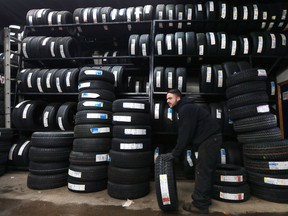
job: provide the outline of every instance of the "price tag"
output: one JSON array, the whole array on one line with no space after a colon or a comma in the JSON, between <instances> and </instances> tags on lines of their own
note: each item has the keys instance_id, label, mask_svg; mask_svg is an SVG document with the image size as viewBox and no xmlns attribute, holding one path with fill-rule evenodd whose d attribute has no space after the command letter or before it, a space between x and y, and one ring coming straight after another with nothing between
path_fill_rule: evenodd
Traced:
<instances>
[{"instance_id":1,"label":"price tag","mask_svg":"<svg viewBox=\"0 0 288 216\"><path fill-rule=\"evenodd\" d=\"M97 154L96 157L96 162L103 162L108 161L108 154Z\"/></svg>"},{"instance_id":2,"label":"price tag","mask_svg":"<svg viewBox=\"0 0 288 216\"><path fill-rule=\"evenodd\" d=\"M118 122L131 122L131 118L132 120L131 116L113 116L113 121Z\"/></svg>"},{"instance_id":3,"label":"price tag","mask_svg":"<svg viewBox=\"0 0 288 216\"><path fill-rule=\"evenodd\" d=\"M158 55L162 55L162 45L161 41L157 41L157 51Z\"/></svg>"},{"instance_id":4,"label":"price tag","mask_svg":"<svg viewBox=\"0 0 288 216\"><path fill-rule=\"evenodd\" d=\"M143 149L143 143L120 143L120 149L123 150L136 150Z\"/></svg>"},{"instance_id":5,"label":"price tag","mask_svg":"<svg viewBox=\"0 0 288 216\"><path fill-rule=\"evenodd\" d=\"M263 49L263 37L262 36L258 36L258 44L257 53L262 53Z\"/></svg>"},{"instance_id":6,"label":"price tag","mask_svg":"<svg viewBox=\"0 0 288 216\"><path fill-rule=\"evenodd\" d=\"M124 102L123 104L123 108L137 109L144 110L145 108L145 104L141 103L134 103Z\"/></svg>"},{"instance_id":7,"label":"price tag","mask_svg":"<svg viewBox=\"0 0 288 216\"><path fill-rule=\"evenodd\" d=\"M18 144L13 144L11 148L10 147L9 155L8 156L9 160L13 160L13 153L17 145Z\"/></svg>"},{"instance_id":8,"label":"price tag","mask_svg":"<svg viewBox=\"0 0 288 216\"><path fill-rule=\"evenodd\" d=\"M248 7L247 6L243 6L243 20L248 20Z\"/></svg>"},{"instance_id":9,"label":"price tag","mask_svg":"<svg viewBox=\"0 0 288 216\"><path fill-rule=\"evenodd\" d=\"M222 88L223 86L223 70L218 70L218 88Z\"/></svg>"},{"instance_id":10,"label":"price tag","mask_svg":"<svg viewBox=\"0 0 288 216\"><path fill-rule=\"evenodd\" d=\"M244 54L248 54L249 52L249 43L248 38L243 38L244 44Z\"/></svg>"},{"instance_id":11,"label":"price tag","mask_svg":"<svg viewBox=\"0 0 288 216\"><path fill-rule=\"evenodd\" d=\"M46 129L49 125L48 121L49 113L50 112L46 111L43 116L43 124Z\"/></svg>"},{"instance_id":12,"label":"price tag","mask_svg":"<svg viewBox=\"0 0 288 216\"><path fill-rule=\"evenodd\" d=\"M27 104L24 109L22 115L22 119L26 119L27 118L27 114L28 110L31 105L32 104Z\"/></svg>"},{"instance_id":13,"label":"price tag","mask_svg":"<svg viewBox=\"0 0 288 216\"><path fill-rule=\"evenodd\" d=\"M212 68L211 67L207 67L206 78L206 83L211 83L212 79Z\"/></svg>"},{"instance_id":14,"label":"price tag","mask_svg":"<svg viewBox=\"0 0 288 216\"><path fill-rule=\"evenodd\" d=\"M178 55L182 55L183 53L183 43L182 45L183 42L181 38L178 38Z\"/></svg>"},{"instance_id":15,"label":"price tag","mask_svg":"<svg viewBox=\"0 0 288 216\"><path fill-rule=\"evenodd\" d=\"M288 162L286 161L281 161L277 162L268 162L269 166L269 169L272 170L288 170Z\"/></svg>"},{"instance_id":16,"label":"price tag","mask_svg":"<svg viewBox=\"0 0 288 216\"><path fill-rule=\"evenodd\" d=\"M171 89L173 88L173 72L168 72L168 88Z\"/></svg>"},{"instance_id":17,"label":"price tag","mask_svg":"<svg viewBox=\"0 0 288 216\"><path fill-rule=\"evenodd\" d=\"M62 91L60 83L60 77L56 77L56 86L59 93L63 92Z\"/></svg>"},{"instance_id":18,"label":"price tag","mask_svg":"<svg viewBox=\"0 0 288 216\"><path fill-rule=\"evenodd\" d=\"M226 34L221 34L221 49L226 49Z\"/></svg>"},{"instance_id":19,"label":"price tag","mask_svg":"<svg viewBox=\"0 0 288 216\"><path fill-rule=\"evenodd\" d=\"M238 176L221 175L220 177L220 181L223 182L243 182L243 177L242 175Z\"/></svg>"},{"instance_id":20,"label":"price tag","mask_svg":"<svg viewBox=\"0 0 288 216\"><path fill-rule=\"evenodd\" d=\"M103 102L93 101L85 101L83 104L83 106L88 107L89 106L91 106L94 107L92 106L97 107L103 107L104 103L103 105Z\"/></svg>"},{"instance_id":21,"label":"price tag","mask_svg":"<svg viewBox=\"0 0 288 216\"><path fill-rule=\"evenodd\" d=\"M65 78L66 84L66 86L69 87L71 86L70 80L71 74L70 70L66 75L66 80Z\"/></svg>"},{"instance_id":22,"label":"price tag","mask_svg":"<svg viewBox=\"0 0 288 216\"><path fill-rule=\"evenodd\" d=\"M263 76L267 77L267 73L265 69L259 69L257 70L258 72L258 76Z\"/></svg>"},{"instance_id":23,"label":"price tag","mask_svg":"<svg viewBox=\"0 0 288 216\"><path fill-rule=\"evenodd\" d=\"M265 113L270 112L270 110L269 105L262 105L260 106L259 106L255 109L257 109L257 113Z\"/></svg>"},{"instance_id":24,"label":"price tag","mask_svg":"<svg viewBox=\"0 0 288 216\"><path fill-rule=\"evenodd\" d=\"M154 113L154 119L156 120L160 119L160 104L158 103L155 104Z\"/></svg>"},{"instance_id":25,"label":"price tag","mask_svg":"<svg viewBox=\"0 0 288 216\"><path fill-rule=\"evenodd\" d=\"M131 55L135 55L137 53L135 53L136 39L132 39L131 44Z\"/></svg>"},{"instance_id":26,"label":"price tag","mask_svg":"<svg viewBox=\"0 0 288 216\"><path fill-rule=\"evenodd\" d=\"M63 125L62 118L63 117L58 117L58 124L59 128L63 131L65 131L65 129Z\"/></svg>"},{"instance_id":27,"label":"price tag","mask_svg":"<svg viewBox=\"0 0 288 216\"><path fill-rule=\"evenodd\" d=\"M276 47L276 38L275 34L270 33L272 43L271 41L271 49L275 49Z\"/></svg>"},{"instance_id":28,"label":"price tag","mask_svg":"<svg viewBox=\"0 0 288 216\"><path fill-rule=\"evenodd\" d=\"M183 78L184 77L180 76L178 78L178 87L179 91L181 91L182 93L183 89Z\"/></svg>"},{"instance_id":29,"label":"price tag","mask_svg":"<svg viewBox=\"0 0 288 216\"><path fill-rule=\"evenodd\" d=\"M146 135L146 129L124 129L124 134L127 135Z\"/></svg>"},{"instance_id":30,"label":"price tag","mask_svg":"<svg viewBox=\"0 0 288 216\"><path fill-rule=\"evenodd\" d=\"M108 119L108 115L107 114L99 113L87 113L86 118L89 119Z\"/></svg>"},{"instance_id":31,"label":"price tag","mask_svg":"<svg viewBox=\"0 0 288 216\"><path fill-rule=\"evenodd\" d=\"M142 45L142 54L143 56L147 56L147 52L146 45L144 42Z\"/></svg>"},{"instance_id":32,"label":"price tag","mask_svg":"<svg viewBox=\"0 0 288 216\"><path fill-rule=\"evenodd\" d=\"M100 97L100 95L96 93L82 93L81 97L84 98L95 98L93 99Z\"/></svg>"},{"instance_id":33,"label":"price tag","mask_svg":"<svg viewBox=\"0 0 288 216\"><path fill-rule=\"evenodd\" d=\"M199 45L199 54L200 56L204 55L204 45Z\"/></svg>"},{"instance_id":34,"label":"price tag","mask_svg":"<svg viewBox=\"0 0 288 216\"><path fill-rule=\"evenodd\" d=\"M85 191L85 185L73 184L68 182L68 188L75 191Z\"/></svg>"},{"instance_id":35,"label":"price tag","mask_svg":"<svg viewBox=\"0 0 288 216\"><path fill-rule=\"evenodd\" d=\"M257 4L253 4L254 13L253 20L258 20L259 12Z\"/></svg>"},{"instance_id":36,"label":"price tag","mask_svg":"<svg viewBox=\"0 0 288 216\"><path fill-rule=\"evenodd\" d=\"M226 193L220 192L220 198L228 200L244 200L244 193L232 193L234 194L230 193Z\"/></svg>"},{"instance_id":37,"label":"price tag","mask_svg":"<svg viewBox=\"0 0 288 216\"><path fill-rule=\"evenodd\" d=\"M211 44L211 45L215 45L216 43L215 36L216 35L212 32L209 33Z\"/></svg>"},{"instance_id":38,"label":"price tag","mask_svg":"<svg viewBox=\"0 0 288 216\"><path fill-rule=\"evenodd\" d=\"M24 143L23 144L20 148L18 152L18 156L22 156L23 152L26 147L30 142L31 141L27 141Z\"/></svg>"},{"instance_id":39,"label":"price tag","mask_svg":"<svg viewBox=\"0 0 288 216\"><path fill-rule=\"evenodd\" d=\"M226 3L222 3L221 6L221 17L222 19L226 19Z\"/></svg>"},{"instance_id":40,"label":"price tag","mask_svg":"<svg viewBox=\"0 0 288 216\"><path fill-rule=\"evenodd\" d=\"M168 186L168 181L167 174L161 174L163 175L159 175L160 183L160 188L162 200L163 205L170 205L171 203L169 191Z\"/></svg>"},{"instance_id":41,"label":"price tag","mask_svg":"<svg viewBox=\"0 0 288 216\"><path fill-rule=\"evenodd\" d=\"M269 184L281 186L288 186L288 179L281 179L268 177L264 177L264 183Z\"/></svg>"},{"instance_id":42,"label":"price tag","mask_svg":"<svg viewBox=\"0 0 288 216\"><path fill-rule=\"evenodd\" d=\"M110 133L110 128L108 127L103 127L99 128L90 128L90 132L93 134L106 133Z\"/></svg>"},{"instance_id":43,"label":"price tag","mask_svg":"<svg viewBox=\"0 0 288 216\"><path fill-rule=\"evenodd\" d=\"M82 172L74 171L70 169L68 171L68 175L76 178L81 178L82 174Z\"/></svg>"},{"instance_id":44,"label":"price tag","mask_svg":"<svg viewBox=\"0 0 288 216\"><path fill-rule=\"evenodd\" d=\"M236 55L237 45L237 41L233 40L232 43L232 47L231 54L232 56Z\"/></svg>"}]
</instances>

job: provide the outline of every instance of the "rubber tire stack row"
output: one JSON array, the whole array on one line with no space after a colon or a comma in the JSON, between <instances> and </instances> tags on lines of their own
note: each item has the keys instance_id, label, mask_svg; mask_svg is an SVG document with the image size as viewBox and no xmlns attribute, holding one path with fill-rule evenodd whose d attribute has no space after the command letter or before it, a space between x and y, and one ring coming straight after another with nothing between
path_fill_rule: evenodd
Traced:
<instances>
[{"instance_id":1,"label":"rubber tire stack row","mask_svg":"<svg viewBox=\"0 0 288 216\"><path fill-rule=\"evenodd\" d=\"M286 175L288 172L287 163L288 165L288 156L287 152L288 144L287 140L281 140L281 135L280 130L277 126L277 119L276 115L272 114L271 110L268 104L269 98L266 88L267 75L265 70L257 69L251 69L234 74L227 79L227 84L228 88L226 92L230 109L230 116L234 121L233 127L237 134L238 141L243 144L244 165L248 173L248 179L251 189L251 194L265 200L276 202L288 202L287 196L283 196L283 193L288 191L287 183L288 179Z\"/></svg>"},{"instance_id":2,"label":"rubber tire stack row","mask_svg":"<svg viewBox=\"0 0 288 216\"><path fill-rule=\"evenodd\" d=\"M78 87L79 93L79 99L75 121L73 149L70 155L70 162L68 182L68 188L70 191L82 193L95 192L103 190L107 188L108 158L108 153L111 147L112 127L112 103L115 98L114 89L114 83L115 79L113 73L98 68L84 67L80 69L79 78L79 83Z\"/></svg>"},{"instance_id":3,"label":"rubber tire stack row","mask_svg":"<svg viewBox=\"0 0 288 216\"><path fill-rule=\"evenodd\" d=\"M16 143L12 145L9 154L9 167L13 168L11 169L28 170L29 168L29 151L31 146L30 139L29 140L26 138L20 138L22 139L18 139Z\"/></svg>"},{"instance_id":4,"label":"rubber tire stack row","mask_svg":"<svg viewBox=\"0 0 288 216\"><path fill-rule=\"evenodd\" d=\"M242 202L247 201L250 197L250 193L249 186L247 182L247 174L245 168L234 165L228 164L218 164L215 173L215 181L213 187L213 198L221 201L228 202Z\"/></svg>"},{"instance_id":5,"label":"rubber tire stack row","mask_svg":"<svg viewBox=\"0 0 288 216\"><path fill-rule=\"evenodd\" d=\"M151 148L152 143L151 138L152 133L150 123L150 104L146 101L138 99L120 99L113 102L113 132L112 147L109 154L111 160L109 165L108 176L108 193L111 197L119 199L135 199L143 197L149 193L150 189L150 167L153 161L153 154Z\"/></svg>"},{"instance_id":6,"label":"rubber tire stack row","mask_svg":"<svg viewBox=\"0 0 288 216\"><path fill-rule=\"evenodd\" d=\"M4 174L6 171L6 167L8 160L9 153L11 146L13 135L13 130L5 128L0 128L0 164L0 176L4 175Z\"/></svg>"},{"instance_id":7,"label":"rubber tire stack row","mask_svg":"<svg viewBox=\"0 0 288 216\"><path fill-rule=\"evenodd\" d=\"M58 132L54 131L52 132L33 132L31 139L31 146L29 150L29 172L27 182L27 186L31 189L39 190L50 189L61 187L67 185L67 181L69 162L69 156L72 149L73 139L74 139L73 132Z\"/></svg>"}]
</instances>

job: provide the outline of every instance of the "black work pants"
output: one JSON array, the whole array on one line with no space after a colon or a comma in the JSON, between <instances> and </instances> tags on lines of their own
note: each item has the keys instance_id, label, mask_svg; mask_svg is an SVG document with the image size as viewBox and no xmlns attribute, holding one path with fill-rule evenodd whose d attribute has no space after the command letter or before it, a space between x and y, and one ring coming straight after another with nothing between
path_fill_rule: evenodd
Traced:
<instances>
[{"instance_id":1,"label":"black work pants","mask_svg":"<svg viewBox=\"0 0 288 216\"><path fill-rule=\"evenodd\" d=\"M217 134L211 136L202 143L200 145L198 149L198 157L196 165L195 174L195 187L192 196L194 206L200 209L207 209L211 203L212 188L213 184L214 176L218 159L220 156L220 150L222 143L222 134Z\"/></svg>"}]
</instances>

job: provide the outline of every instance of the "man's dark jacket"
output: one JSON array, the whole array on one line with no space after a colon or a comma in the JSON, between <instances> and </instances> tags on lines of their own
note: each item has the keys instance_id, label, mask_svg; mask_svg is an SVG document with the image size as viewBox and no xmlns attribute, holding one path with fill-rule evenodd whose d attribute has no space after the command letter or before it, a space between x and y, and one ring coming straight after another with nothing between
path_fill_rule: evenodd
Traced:
<instances>
[{"instance_id":1,"label":"man's dark jacket","mask_svg":"<svg viewBox=\"0 0 288 216\"><path fill-rule=\"evenodd\" d=\"M209 112L205 109L197 105L193 102L187 98L183 97L173 108L178 114L178 134L177 143L175 147L172 152L173 157L179 157L185 149L187 145L192 143L193 147L198 148L200 144L204 141L209 137L214 134L220 133L221 131L219 124L212 117Z\"/></svg>"}]
</instances>

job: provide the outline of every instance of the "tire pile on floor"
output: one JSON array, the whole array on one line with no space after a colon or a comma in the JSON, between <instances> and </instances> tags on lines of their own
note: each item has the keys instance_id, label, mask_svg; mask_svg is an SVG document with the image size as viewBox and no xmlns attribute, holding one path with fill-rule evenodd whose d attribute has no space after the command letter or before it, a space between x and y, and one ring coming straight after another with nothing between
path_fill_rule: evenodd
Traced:
<instances>
[{"instance_id":1,"label":"tire pile on floor","mask_svg":"<svg viewBox=\"0 0 288 216\"><path fill-rule=\"evenodd\" d=\"M149 115L150 107L149 102L135 99L120 99L113 102L113 133L112 148L109 153L110 159L108 174L108 193L111 197L121 199L134 199L142 197L148 194L150 190L150 167L152 163L153 157L151 149L151 137L150 114Z\"/></svg>"},{"instance_id":2,"label":"tire pile on floor","mask_svg":"<svg viewBox=\"0 0 288 216\"><path fill-rule=\"evenodd\" d=\"M29 168L29 152L31 145L31 143L30 139L24 138L19 138L16 143L14 142L12 143L14 143L11 148L9 154L9 164L8 162L9 168L18 170L28 170Z\"/></svg>"},{"instance_id":3,"label":"tire pile on floor","mask_svg":"<svg viewBox=\"0 0 288 216\"><path fill-rule=\"evenodd\" d=\"M112 125L112 103L115 98L114 89L114 77L113 73L95 68L85 67L81 69L79 76L79 99L75 121L73 149L70 155L70 162L68 182L68 190L75 192L94 192L103 190L107 188L108 153L111 147Z\"/></svg>"},{"instance_id":4,"label":"tire pile on floor","mask_svg":"<svg viewBox=\"0 0 288 216\"><path fill-rule=\"evenodd\" d=\"M29 172L27 182L27 186L32 189L36 189L39 190L56 188L64 186L67 184L67 180L69 163L69 156L72 149L73 139L74 139L73 132L58 132L54 131L52 132L33 132L31 139L31 147L29 151L29 157L30 161L29 166Z\"/></svg>"},{"instance_id":5,"label":"tire pile on floor","mask_svg":"<svg viewBox=\"0 0 288 216\"><path fill-rule=\"evenodd\" d=\"M248 180L250 184L251 194L263 199L276 202L288 202L287 196L288 190L288 178L286 175L288 171L288 144L287 140L282 140L280 130L277 126L277 119L276 115L272 114L268 104L269 97L266 91L266 86L267 74L265 70L259 69L249 69L232 75L227 80L227 88L226 93L228 100L228 106L230 109L230 116L234 123L233 127L237 134L238 141L243 144L244 164L248 172Z\"/></svg>"}]
</instances>

